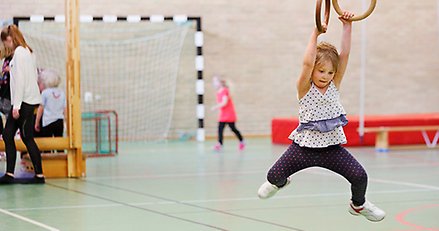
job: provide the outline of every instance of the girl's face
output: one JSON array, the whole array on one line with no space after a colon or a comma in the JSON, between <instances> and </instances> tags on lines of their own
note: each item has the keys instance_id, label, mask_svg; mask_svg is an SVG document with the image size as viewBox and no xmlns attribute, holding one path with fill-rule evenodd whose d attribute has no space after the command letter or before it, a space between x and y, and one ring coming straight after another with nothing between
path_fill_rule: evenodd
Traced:
<instances>
[{"instance_id":1,"label":"girl's face","mask_svg":"<svg viewBox=\"0 0 439 231\"><path fill-rule=\"evenodd\" d=\"M320 88L324 88L328 86L334 77L335 73L332 62L329 60L323 60L321 63L315 66L312 75L312 81L316 86Z\"/></svg>"},{"instance_id":2,"label":"girl's face","mask_svg":"<svg viewBox=\"0 0 439 231\"><path fill-rule=\"evenodd\" d=\"M13 45L13 41L11 36L7 36L5 40L3 40L3 42L4 46L10 48L10 49L14 49Z\"/></svg>"}]
</instances>

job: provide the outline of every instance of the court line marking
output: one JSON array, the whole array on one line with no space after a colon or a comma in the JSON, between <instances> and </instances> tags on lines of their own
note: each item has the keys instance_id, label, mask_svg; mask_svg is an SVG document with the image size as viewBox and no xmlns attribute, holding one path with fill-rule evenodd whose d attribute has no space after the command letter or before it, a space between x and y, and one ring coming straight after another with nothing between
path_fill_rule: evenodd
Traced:
<instances>
[{"instance_id":1,"label":"court line marking","mask_svg":"<svg viewBox=\"0 0 439 231\"><path fill-rule=\"evenodd\" d=\"M227 215L234 217L245 219L266 224L270 224L274 226L282 227L288 229L299 231L303 231L302 230L295 227L288 226L261 219L251 217L238 214L223 210L215 209L203 206L182 201L180 201L160 196L123 188L98 182L85 180L87 182L92 184L99 185L101 186L119 190L126 192L131 192L136 194L158 199L162 200L166 202L189 206L190 207L202 209L209 211ZM334 173L327 172L326 174L330 174L331 176L335 176L340 177L336 174L332 174ZM344 192L342 195L346 195Z\"/></svg>"},{"instance_id":2,"label":"court line marking","mask_svg":"<svg viewBox=\"0 0 439 231\"><path fill-rule=\"evenodd\" d=\"M283 196L281 195L275 195L277 196L269 199L273 200L287 199L304 198L324 197L345 196L349 196L351 192L348 192L344 193L330 193L310 194L288 195ZM245 198L227 198L221 199L199 200L189 200L186 202L193 203L203 203L218 202L239 201L260 200L262 200L257 197L249 197ZM423 189L417 189L415 190L399 190L381 191L377 191L373 192L373 191L368 192L368 194L394 194L401 193L399 194L407 193L411 193L428 192L435 191L437 190Z\"/></svg>"},{"instance_id":3,"label":"court line marking","mask_svg":"<svg viewBox=\"0 0 439 231\"><path fill-rule=\"evenodd\" d=\"M371 180L383 183L395 184L408 186L427 189L434 190L434 191L439 190L439 187L432 186L412 183L408 182L398 181L392 181L380 179L369 179ZM215 173L199 174L200 173L192 174L186 174L182 177L191 176L214 175L224 175L235 174L232 172L225 173L223 172L213 172ZM143 176L145 175L139 177L141 178L150 178L171 177L182 176L182 174L165 174L167 175L163 175ZM267 171L248 171L246 172L237 172L235 173L242 174L247 174L264 173ZM167 201L169 202L160 202L162 203L166 203L170 204L174 203L178 203L182 204L183 203L177 201L173 202L171 201ZM339 177L338 175L331 173L327 173L324 175L330 175ZM106 178L112 179L116 179L119 177L108 177ZM124 177L120 177L123 178L134 178L131 176L126 176ZM290 196L292 197L296 197L301 195L294 195L296 196ZM197 200L192 202L193 203L197 203ZM279 198L283 198L280 196L276 197ZM310 171L308 171L308 173L313 173ZM348 195L345 193L341 195ZM119 206L120 205L122 204L118 202ZM96 178L94 179L98 179L100 178ZM186 202L187 203L191 201ZM427 191L429 190L424 190ZM199 204L199 199L198 202Z\"/></svg>"},{"instance_id":4,"label":"court line marking","mask_svg":"<svg viewBox=\"0 0 439 231\"><path fill-rule=\"evenodd\" d=\"M404 181L400 181L388 180L376 178L369 178L369 181L381 183L392 184L396 185L407 186L417 188L429 189L434 190L439 190L439 187L437 186L428 185L415 183L408 182ZM312 174L321 175L335 176L339 177L339 175L333 173L328 171L329 172L322 172L324 171L319 172L315 171L316 172L312 172Z\"/></svg>"},{"instance_id":5,"label":"court line marking","mask_svg":"<svg viewBox=\"0 0 439 231\"><path fill-rule=\"evenodd\" d=\"M123 188L111 185L109 185L93 181L87 181L88 183L98 185L109 188L119 190L125 192L130 192L139 195L145 196L170 202L174 202L178 204L183 205L190 207L201 209L226 215L233 217L257 222L269 225L280 227L291 230L298 231L304 231L304 230L294 227L280 224L260 219L242 215L236 214L229 212L221 210L188 203L160 196ZM180 217L175 216L171 216L173 217L178 218ZM157 213L158 213L162 214L162 213L157 211ZM168 213L163 213L163 214L167 214ZM172 215L167 215L170 216Z\"/></svg>"},{"instance_id":6,"label":"court line marking","mask_svg":"<svg viewBox=\"0 0 439 231\"><path fill-rule=\"evenodd\" d=\"M118 207L123 205L119 203L111 203L107 204L86 205L64 206L57 206L26 208L22 208L8 209L11 211L20 211L41 210L64 209L89 208L112 207ZM229 198L223 198L200 200L186 200L178 201L181 203L203 203L222 202L245 201L258 201L262 200L255 196L255 197ZM287 195L284 196L278 195L270 200L290 199L299 198L328 197L341 196L348 196L350 193L321 193L319 194L309 194ZM437 191L436 190L426 189L410 189L408 190L400 190L378 191L371 191L367 194L395 194L427 192ZM163 205L178 204L177 201L156 201L154 202L126 203L134 206L153 205Z\"/></svg>"},{"instance_id":7,"label":"court line marking","mask_svg":"<svg viewBox=\"0 0 439 231\"><path fill-rule=\"evenodd\" d=\"M11 216L18 219L32 224L43 228L47 230L54 231L60 231L60 230L50 226L44 224L31 219L25 217L8 211L0 208L0 212L7 215Z\"/></svg>"},{"instance_id":8,"label":"court line marking","mask_svg":"<svg viewBox=\"0 0 439 231\"><path fill-rule=\"evenodd\" d=\"M87 180L93 180L112 179L141 179L162 178L177 178L192 177L197 176L195 177L204 176L209 176L230 175L235 175L240 174L244 175L255 174L260 174L265 173L269 170L265 171L263 171L257 170L259 171L255 171L233 172L214 172L194 173L190 173L172 174L168 174L146 175L134 175L124 176L110 177L112 176L106 177L87 177Z\"/></svg>"},{"instance_id":9,"label":"court line marking","mask_svg":"<svg viewBox=\"0 0 439 231\"><path fill-rule=\"evenodd\" d=\"M398 222L405 226L408 226L412 228L415 228L415 230L422 231L439 231L439 228L435 227L427 227L406 221L405 218L406 216L412 213L421 211L421 212L432 208L439 207L439 204L430 204L421 206L418 207L410 208L396 215L395 218Z\"/></svg>"},{"instance_id":10,"label":"court line marking","mask_svg":"<svg viewBox=\"0 0 439 231\"><path fill-rule=\"evenodd\" d=\"M264 171L259 170L251 171L247 171L225 172L214 172L192 173L170 174L141 175L137 175L115 176L103 176L97 177L87 176L87 179L92 180L118 179L142 179L165 178L181 178L197 176L210 176L231 175L235 175L239 174L241 175L262 174L266 174L268 171L268 169ZM415 167L432 167L439 166L439 163L428 163L422 164L416 163L418 164L407 164L389 165L385 165L367 166L368 170L370 168L403 168L408 167L406 168ZM320 169L317 167L306 169L308 170L302 173L308 173L314 171L311 169Z\"/></svg>"},{"instance_id":11,"label":"court line marking","mask_svg":"<svg viewBox=\"0 0 439 231\"><path fill-rule=\"evenodd\" d=\"M225 214L253 220L266 223L270 223L277 226L284 226L279 224L269 222L240 215L225 211L208 208L196 205L190 204L188 203L203 203L216 202L246 200L261 200L257 197L243 198L238 198L226 199L228 198L205 200L193 200L179 201L160 198L153 195L153 197L168 201L157 202L137 203L128 203L120 202L87 193L81 192L73 189L74 192L78 192L82 194L114 202L113 204L85 206L83 207L94 207L127 206L148 211L152 211L156 213L180 219L185 219L176 216L144 208L135 207L138 206L153 204L180 204L221 213ZM278 196L272 199L274 199L302 198L307 197L320 197L327 196L325 197L341 196L345 196L349 193L325 193L323 194L306 194L286 196ZM437 191L430 189L418 189L416 190L400 190L384 191L368 192L373 194L382 193L393 193L391 194L400 193L414 192L427 191ZM89 182L92 183L97 183L97 185L114 188L114 187L106 185L101 184L96 182ZM296 228L287 226L283 228L286 228L299 231L301 230ZM70 208L78 208L82 206L70 206ZM71 192L72 190L65 188L63 188ZM218 229L225 230L218 227L214 227ZM27 210L25 209L15 209L18 210ZM123 191L127 191L126 189L122 189ZM147 194L144 196L152 196ZM136 191L137 195L140 192ZM189 221L194 222L194 221L187 219ZM144 195L144 193L140 193L140 194ZM65 208L69 208L67 205ZM116 189L121 189L116 187ZM52 209L48 207L47 209ZM57 207L58 209L61 207Z\"/></svg>"},{"instance_id":12,"label":"court line marking","mask_svg":"<svg viewBox=\"0 0 439 231\"><path fill-rule=\"evenodd\" d=\"M180 217L166 213L150 209L140 207L127 203L118 201L98 195L93 194L65 187L52 184L46 182L46 185L50 185L50 186L68 191L73 192L87 196L99 199L117 204L128 207L145 211L152 213L161 215L167 217L186 222L199 225L217 230L228 231L227 229L222 228L212 225L200 222L193 220Z\"/></svg>"},{"instance_id":13,"label":"court line marking","mask_svg":"<svg viewBox=\"0 0 439 231\"><path fill-rule=\"evenodd\" d=\"M371 166L367 166L367 169L378 169L382 168L386 169L391 168L410 168L427 167L435 167L439 166L439 163L419 163L415 164L407 164L389 165L381 165Z\"/></svg>"},{"instance_id":14,"label":"court line marking","mask_svg":"<svg viewBox=\"0 0 439 231\"><path fill-rule=\"evenodd\" d=\"M374 182L383 183L398 185L408 186L410 187L421 188L435 190L439 190L439 187L435 186L420 184L407 182L399 181L386 180L382 179L373 178L369 179Z\"/></svg>"}]
</instances>

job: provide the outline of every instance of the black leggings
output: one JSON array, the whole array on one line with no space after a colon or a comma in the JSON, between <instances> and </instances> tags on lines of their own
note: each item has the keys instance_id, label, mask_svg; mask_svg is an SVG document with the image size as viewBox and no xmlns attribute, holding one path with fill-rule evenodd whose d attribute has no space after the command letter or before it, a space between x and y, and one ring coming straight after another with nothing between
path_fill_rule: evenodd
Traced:
<instances>
[{"instance_id":1,"label":"black leggings","mask_svg":"<svg viewBox=\"0 0 439 231\"><path fill-rule=\"evenodd\" d=\"M38 105L33 105L22 103L21 108L19 112L20 115L18 119L14 119L12 115L12 109L9 113L3 133L3 137L5 144L7 164L7 173L14 173L15 169L16 157L16 148L14 140L15 135L17 130L19 129L21 138L27 149L29 153L36 174L43 174L42 170L41 155L40 151L37 145L34 140L34 135L35 113Z\"/></svg>"},{"instance_id":2,"label":"black leggings","mask_svg":"<svg viewBox=\"0 0 439 231\"><path fill-rule=\"evenodd\" d=\"M311 148L301 147L297 144L293 142L288 148L270 169L267 175L267 179L270 183L280 187L286 184L287 177L301 170L311 167L320 167L328 169L342 176L351 183L352 203L357 206L364 204L368 178L366 172L359 162L343 147L339 145L330 146L325 148Z\"/></svg>"},{"instance_id":3,"label":"black leggings","mask_svg":"<svg viewBox=\"0 0 439 231\"><path fill-rule=\"evenodd\" d=\"M63 119L59 119L55 121L44 127L41 127L39 132L34 131L34 137L61 137L63 136L64 128L64 121ZM58 153L62 153L65 151L63 150L57 150ZM41 118L40 124L42 125L42 120ZM54 150L51 151L54 152Z\"/></svg>"},{"instance_id":4,"label":"black leggings","mask_svg":"<svg viewBox=\"0 0 439 231\"><path fill-rule=\"evenodd\" d=\"M35 133L35 137L62 137L63 135L64 125L64 121L63 119L59 119L55 121L44 127L39 128L41 129L40 132Z\"/></svg>"},{"instance_id":5,"label":"black leggings","mask_svg":"<svg viewBox=\"0 0 439 231\"><path fill-rule=\"evenodd\" d=\"M223 142L223 135L224 129L226 124L228 124L232 131L242 143L243 139L243 138L239 131L235 126L235 123L233 122L219 122L218 129L218 141L222 146Z\"/></svg>"}]
</instances>

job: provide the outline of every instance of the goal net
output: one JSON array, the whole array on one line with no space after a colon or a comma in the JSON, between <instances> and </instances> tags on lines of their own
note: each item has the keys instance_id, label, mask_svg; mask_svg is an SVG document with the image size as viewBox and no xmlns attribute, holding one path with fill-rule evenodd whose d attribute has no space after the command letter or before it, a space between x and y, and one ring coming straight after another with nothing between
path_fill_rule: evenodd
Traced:
<instances>
[{"instance_id":1,"label":"goal net","mask_svg":"<svg viewBox=\"0 0 439 231\"><path fill-rule=\"evenodd\" d=\"M86 112L82 113L82 151L90 155L114 155L118 153L118 126L117 113L114 111L98 111L94 112Z\"/></svg>"},{"instance_id":2,"label":"goal net","mask_svg":"<svg viewBox=\"0 0 439 231\"><path fill-rule=\"evenodd\" d=\"M171 21L162 23L142 22L143 23L116 22L112 23L98 22L81 23L80 28L81 88L81 107L83 112L116 111L118 115L118 134L120 140L155 140L166 139L169 135L173 115L176 89L181 53L185 37L191 24L187 23L175 23ZM46 21L41 23L27 22L20 22L19 26L29 44L36 54L38 67L55 69L61 76L65 76L66 47L65 42L65 27L64 23ZM94 130L83 128L84 133ZM83 137L87 137L92 135L83 134ZM61 87L65 86L64 80ZM87 126L83 121L83 126Z\"/></svg>"}]
</instances>

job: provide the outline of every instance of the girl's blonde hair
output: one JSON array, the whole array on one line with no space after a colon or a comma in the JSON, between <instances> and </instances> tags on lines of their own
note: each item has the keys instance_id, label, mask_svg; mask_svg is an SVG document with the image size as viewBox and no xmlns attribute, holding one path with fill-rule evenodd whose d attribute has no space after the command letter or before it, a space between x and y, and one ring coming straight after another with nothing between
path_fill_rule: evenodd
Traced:
<instances>
[{"instance_id":1,"label":"girl's blonde hair","mask_svg":"<svg viewBox=\"0 0 439 231\"><path fill-rule=\"evenodd\" d=\"M327 60L331 61L335 73L336 72L339 64L339 55L337 50L336 47L329 43L325 42L320 42L317 46L317 51L316 55L315 66L320 65L323 61Z\"/></svg>"},{"instance_id":2,"label":"girl's blonde hair","mask_svg":"<svg viewBox=\"0 0 439 231\"><path fill-rule=\"evenodd\" d=\"M222 76L218 75L214 75L213 77L214 87L215 85L219 87L220 86L228 88L228 86L227 81L222 78Z\"/></svg>"},{"instance_id":3,"label":"girl's blonde hair","mask_svg":"<svg viewBox=\"0 0 439 231\"><path fill-rule=\"evenodd\" d=\"M54 88L58 87L61 81L61 79L57 72L54 71L49 69L39 69L39 82L40 80L43 84L45 88Z\"/></svg>"},{"instance_id":4,"label":"girl's blonde hair","mask_svg":"<svg viewBox=\"0 0 439 231\"><path fill-rule=\"evenodd\" d=\"M14 45L14 49L19 46L24 46L22 47L27 48L31 51L29 52L33 52L33 51L29 45L26 42L23 35L20 31L16 25L13 24L6 27L1 31L0 36L2 41L5 41L9 35L11 37Z\"/></svg>"}]
</instances>

